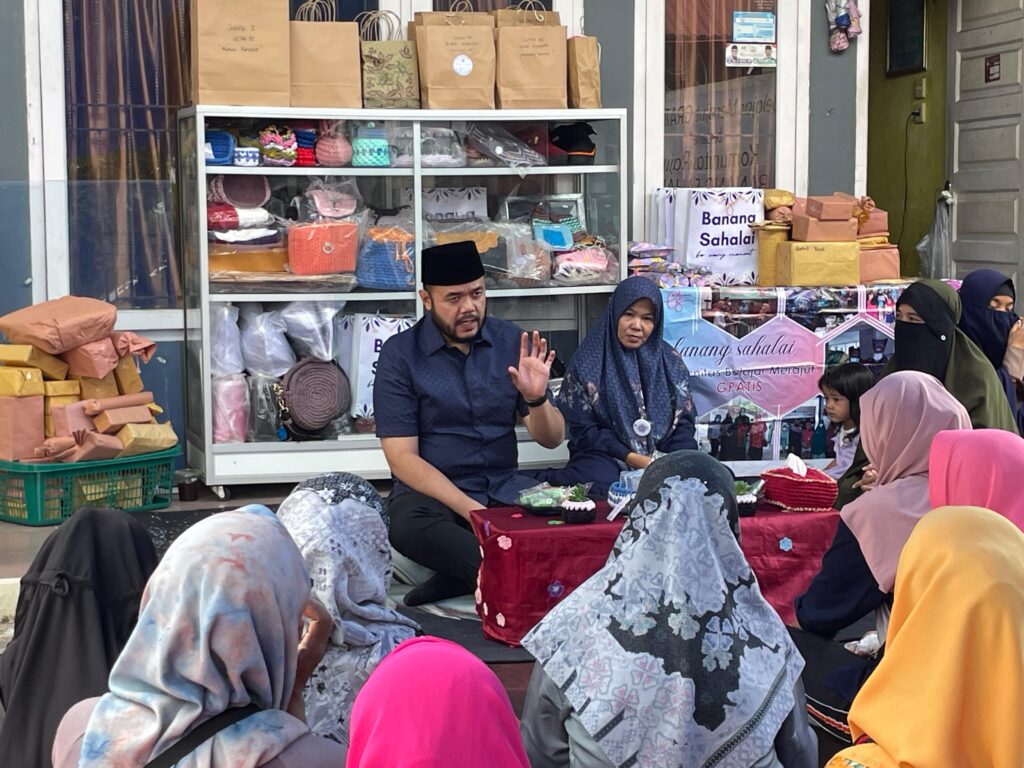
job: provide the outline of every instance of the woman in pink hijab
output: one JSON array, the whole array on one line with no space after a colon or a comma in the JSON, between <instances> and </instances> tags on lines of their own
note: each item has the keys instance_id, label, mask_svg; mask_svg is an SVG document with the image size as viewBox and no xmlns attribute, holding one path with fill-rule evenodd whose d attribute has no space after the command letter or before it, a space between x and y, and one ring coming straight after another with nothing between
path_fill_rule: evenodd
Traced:
<instances>
[{"instance_id":1,"label":"woman in pink hijab","mask_svg":"<svg viewBox=\"0 0 1024 768\"><path fill-rule=\"evenodd\" d=\"M498 679L480 660L458 645L433 637L423 637L403 642L379 664L356 698L350 721L350 745L345 768L529 768L518 725L507 694Z\"/></svg>"},{"instance_id":2,"label":"woman in pink hijab","mask_svg":"<svg viewBox=\"0 0 1024 768\"><path fill-rule=\"evenodd\" d=\"M917 522L933 507L929 499L929 458L934 439L945 430L971 430L970 416L964 406L933 376L911 370L888 375L860 398L862 446L870 463L878 469L877 485L843 507L835 538L807 592L796 601L796 613L802 631L793 630L793 638L807 663L803 674L810 714L817 725L835 741L825 740L826 745L838 747L850 745L850 731L846 719L853 698L878 661L874 658L860 658L831 638L874 611L879 643L884 643L899 557Z\"/></svg>"},{"instance_id":3,"label":"woman in pink hijab","mask_svg":"<svg viewBox=\"0 0 1024 768\"><path fill-rule=\"evenodd\" d=\"M1024 531L1024 498L1020 491L1020 481L1024 473L1024 440L1004 430L976 430L971 432L953 431L940 433L933 442L930 456L929 481L931 507L958 506L978 507L998 512Z\"/></svg>"}]
</instances>

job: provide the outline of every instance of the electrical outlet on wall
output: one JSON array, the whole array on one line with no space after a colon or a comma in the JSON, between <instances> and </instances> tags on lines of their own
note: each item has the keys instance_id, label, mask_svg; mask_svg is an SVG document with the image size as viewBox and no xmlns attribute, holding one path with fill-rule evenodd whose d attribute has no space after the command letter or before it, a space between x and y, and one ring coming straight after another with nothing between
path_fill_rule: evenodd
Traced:
<instances>
[{"instance_id":1,"label":"electrical outlet on wall","mask_svg":"<svg viewBox=\"0 0 1024 768\"><path fill-rule=\"evenodd\" d=\"M926 120L926 102L920 102L922 103L915 104L911 112L915 124L925 124Z\"/></svg>"},{"instance_id":2,"label":"electrical outlet on wall","mask_svg":"<svg viewBox=\"0 0 1024 768\"><path fill-rule=\"evenodd\" d=\"M922 100L926 98L927 94L927 80L923 77L914 81L914 98L917 100Z\"/></svg>"}]
</instances>

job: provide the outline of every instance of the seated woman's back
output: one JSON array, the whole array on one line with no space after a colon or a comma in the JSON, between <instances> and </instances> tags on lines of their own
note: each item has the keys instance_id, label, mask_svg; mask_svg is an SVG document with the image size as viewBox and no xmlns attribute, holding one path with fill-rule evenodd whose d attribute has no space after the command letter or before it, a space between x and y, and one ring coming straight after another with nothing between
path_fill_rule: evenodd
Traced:
<instances>
[{"instance_id":1,"label":"seated woman's back","mask_svg":"<svg viewBox=\"0 0 1024 768\"><path fill-rule=\"evenodd\" d=\"M78 701L105 692L111 668L135 625L143 590L158 561L152 540L141 523L126 513L113 510L83 509L64 522L46 540L20 584L14 636L0 660L0 698L7 713L0 731L0 753L4 766L47 766L54 737L63 714Z\"/></svg>"},{"instance_id":2,"label":"seated woman's back","mask_svg":"<svg viewBox=\"0 0 1024 768\"><path fill-rule=\"evenodd\" d=\"M1024 754L1024 730L1019 727L1020 712L1024 706L1024 534L1011 523L988 509L947 507L933 510L918 523L900 559L886 655L855 699L849 718L854 739L863 743L843 751L829 763L829 768L932 768L945 765L960 768L1019 768Z\"/></svg>"},{"instance_id":3,"label":"seated woman's back","mask_svg":"<svg viewBox=\"0 0 1024 768\"><path fill-rule=\"evenodd\" d=\"M645 473L627 523L606 566L551 611L523 640L556 693L545 701L529 695L523 717L524 740L534 768L561 766L585 755L578 765L599 766L637 765L670 768L711 763L728 768L783 765L805 768L815 765L816 741L807 723L799 681L803 663L779 616L765 601L738 544L738 517L731 473L707 455L686 451L660 459ZM533 693L546 686L530 684Z\"/></svg>"},{"instance_id":4,"label":"seated woman's back","mask_svg":"<svg viewBox=\"0 0 1024 768\"><path fill-rule=\"evenodd\" d=\"M147 585L137 625L110 674L109 691L100 699L80 703L67 714L58 731L53 750L54 768L126 766L142 766L182 740L192 729L229 709L254 705L259 711L219 731L177 764L181 768L287 768L301 752L305 768L339 766L345 757L342 747L310 734L306 724L283 709L293 698L299 654L299 630L311 587L303 558L281 523L264 507L252 507L209 517L186 531L170 548Z\"/></svg>"}]
</instances>

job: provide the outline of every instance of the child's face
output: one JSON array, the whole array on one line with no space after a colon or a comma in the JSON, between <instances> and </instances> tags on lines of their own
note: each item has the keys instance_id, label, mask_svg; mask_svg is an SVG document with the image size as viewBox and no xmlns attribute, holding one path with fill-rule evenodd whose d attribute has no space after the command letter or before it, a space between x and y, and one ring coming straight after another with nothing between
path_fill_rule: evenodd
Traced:
<instances>
[{"instance_id":1,"label":"child's face","mask_svg":"<svg viewBox=\"0 0 1024 768\"><path fill-rule=\"evenodd\" d=\"M825 397L825 411L827 415L832 422L843 424L851 420L850 404L848 399L840 394L835 390L827 386L822 388L822 392Z\"/></svg>"}]
</instances>

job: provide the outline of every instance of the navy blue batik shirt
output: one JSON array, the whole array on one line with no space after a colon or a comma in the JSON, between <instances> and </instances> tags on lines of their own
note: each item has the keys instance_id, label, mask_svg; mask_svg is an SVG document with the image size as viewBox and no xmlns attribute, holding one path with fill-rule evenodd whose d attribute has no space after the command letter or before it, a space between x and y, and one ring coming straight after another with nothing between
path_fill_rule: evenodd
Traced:
<instances>
[{"instance_id":1,"label":"navy blue batik shirt","mask_svg":"<svg viewBox=\"0 0 1024 768\"><path fill-rule=\"evenodd\" d=\"M387 340L380 353L374 387L374 409L377 437L418 437L419 455L469 496L484 506L496 503L506 505L515 504L519 491L536 484L536 480L518 473L517 417L526 415L528 409L511 379L507 368L518 365L522 330L514 324L497 318L487 318L467 354L447 345L428 312L415 326ZM392 497L412 490L396 478Z\"/></svg>"}]
</instances>

